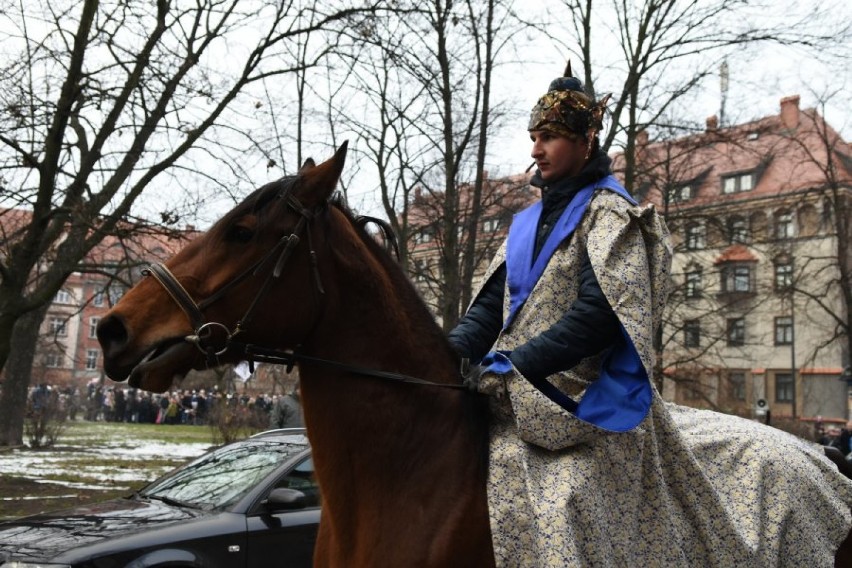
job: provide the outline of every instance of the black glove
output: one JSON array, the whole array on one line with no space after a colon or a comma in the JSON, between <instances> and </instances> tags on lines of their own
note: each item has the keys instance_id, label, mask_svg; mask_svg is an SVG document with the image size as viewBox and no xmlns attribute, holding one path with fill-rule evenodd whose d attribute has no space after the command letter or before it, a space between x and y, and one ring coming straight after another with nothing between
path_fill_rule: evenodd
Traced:
<instances>
[{"instance_id":1,"label":"black glove","mask_svg":"<svg viewBox=\"0 0 852 568\"><path fill-rule=\"evenodd\" d=\"M463 380L463 384L469 391L478 392L478 386L485 369L482 365L476 364L471 364L469 359L463 358L461 361L461 375Z\"/></svg>"}]
</instances>

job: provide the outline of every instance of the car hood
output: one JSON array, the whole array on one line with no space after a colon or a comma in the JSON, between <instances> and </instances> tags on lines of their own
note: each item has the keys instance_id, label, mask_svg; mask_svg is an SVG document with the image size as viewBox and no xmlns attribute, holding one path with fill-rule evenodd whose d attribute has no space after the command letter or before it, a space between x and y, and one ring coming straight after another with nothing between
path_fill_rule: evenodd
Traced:
<instances>
[{"instance_id":1,"label":"car hood","mask_svg":"<svg viewBox=\"0 0 852 568\"><path fill-rule=\"evenodd\" d=\"M134 498L125 498L38 515L0 523L0 561L10 557L19 560L50 560L61 553L91 545L108 538L115 538L127 534L137 534L150 528L157 528L211 514L201 511L170 506L161 502Z\"/></svg>"}]
</instances>

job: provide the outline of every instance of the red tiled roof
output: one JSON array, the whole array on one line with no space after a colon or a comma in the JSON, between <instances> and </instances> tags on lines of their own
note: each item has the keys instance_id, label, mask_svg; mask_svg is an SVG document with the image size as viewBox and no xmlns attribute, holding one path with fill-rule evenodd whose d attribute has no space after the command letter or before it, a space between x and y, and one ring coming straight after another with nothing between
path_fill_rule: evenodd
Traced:
<instances>
[{"instance_id":1,"label":"red tiled roof","mask_svg":"<svg viewBox=\"0 0 852 568\"><path fill-rule=\"evenodd\" d=\"M839 367L818 367L814 368L803 368L799 370L802 375L839 375L842 373L843 369Z\"/></svg>"},{"instance_id":2,"label":"red tiled roof","mask_svg":"<svg viewBox=\"0 0 852 568\"><path fill-rule=\"evenodd\" d=\"M734 244L725 249L721 254L721 255L714 260L714 264L718 264L728 262L739 262L758 261L758 258L751 253L747 247L741 244Z\"/></svg>"},{"instance_id":3,"label":"red tiled roof","mask_svg":"<svg viewBox=\"0 0 852 568\"><path fill-rule=\"evenodd\" d=\"M799 110L797 96L782 99L780 113L739 125L715 129L710 123L707 130L698 134L647 143L647 135L637 138L637 190L643 186L647 194L640 196L660 206L663 202L662 188L686 184L693 185L693 197L682 203L668 203L670 209L686 208L789 193L825 185L827 177L820 165L826 163L828 147L836 154L836 163L843 165L837 171L840 183L852 184L852 173L846 165L852 149L814 109ZM726 176L753 171L756 175L752 190L726 194L722 193L722 178ZM617 175L625 169L623 153L614 156L613 168Z\"/></svg>"}]
</instances>

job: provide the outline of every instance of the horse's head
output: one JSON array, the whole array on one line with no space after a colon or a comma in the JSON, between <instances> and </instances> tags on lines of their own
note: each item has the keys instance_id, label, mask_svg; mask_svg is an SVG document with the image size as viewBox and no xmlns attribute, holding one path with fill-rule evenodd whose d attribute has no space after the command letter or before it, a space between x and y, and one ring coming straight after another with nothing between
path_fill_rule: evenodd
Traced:
<instances>
[{"instance_id":1,"label":"horse's head","mask_svg":"<svg viewBox=\"0 0 852 568\"><path fill-rule=\"evenodd\" d=\"M328 249L328 230L314 230L316 219L339 213L328 209L328 201L335 188L344 165L347 147L345 143L331 159L317 166L309 159L296 176L288 177L258 189L213 226L207 233L196 238L162 267L152 267L151 273L130 290L99 323L97 334L103 349L105 371L111 379L150 391L164 392L174 379L211 364L233 362L244 358L226 347L229 340L250 343L274 336L278 347L294 347L302 341L318 318L317 297L322 291L321 267L316 267L316 250Z\"/></svg>"}]
</instances>

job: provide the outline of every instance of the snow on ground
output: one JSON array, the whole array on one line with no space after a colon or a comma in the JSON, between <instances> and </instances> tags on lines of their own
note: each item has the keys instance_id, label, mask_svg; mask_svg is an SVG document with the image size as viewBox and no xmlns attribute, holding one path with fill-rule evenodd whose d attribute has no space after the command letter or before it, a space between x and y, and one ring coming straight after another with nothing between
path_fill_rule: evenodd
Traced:
<instances>
[{"instance_id":1,"label":"snow on ground","mask_svg":"<svg viewBox=\"0 0 852 568\"><path fill-rule=\"evenodd\" d=\"M98 447L90 448L77 445L73 436L61 437L58 449L41 451L17 450L0 453L0 474L24 477L37 482L47 482L60 484L69 488L84 489L129 489L130 485L152 480L192 458L199 456L211 447L206 443L171 443L160 441L142 441L134 440L131 447L124 439L105 440ZM81 460L90 461L94 455L102 457L111 464L103 467L86 465L84 471L76 471ZM150 460L169 460L169 464L154 468L134 467L134 464ZM56 477L69 471L82 480L74 482L57 482ZM123 462L119 468L114 465L117 461Z\"/></svg>"}]
</instances>

